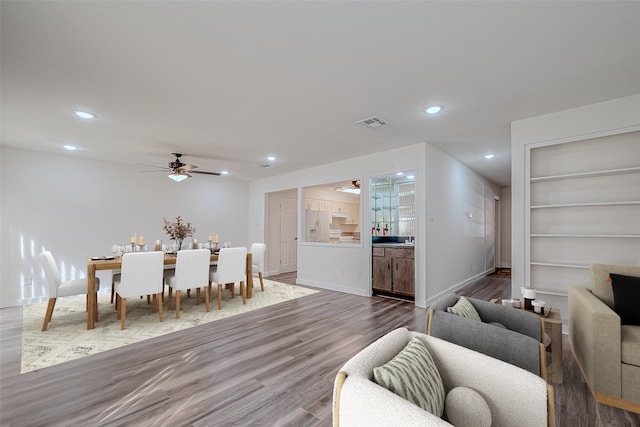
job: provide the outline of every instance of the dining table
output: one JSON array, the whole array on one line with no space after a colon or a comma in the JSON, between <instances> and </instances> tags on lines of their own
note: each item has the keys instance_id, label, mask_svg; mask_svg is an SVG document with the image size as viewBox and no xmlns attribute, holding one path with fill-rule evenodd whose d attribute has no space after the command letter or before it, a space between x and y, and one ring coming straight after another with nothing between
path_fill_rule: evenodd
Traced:
<instances>
[{"instance_id":1,"label":"dining table","mask_svg":"<svg viewBox=\"0 0 640 427\"><path fill-rule=\"evenodd\" d=\"M95 329L95 324L98 320L98 315L97 298L95 298L96 290L95 281L96 275L96 271L105 270L119 270L122 266L122 257L116 256L114 257L91 257L87 259L87 277L88 287L87 291L88 299L87 322L87 329ZM249 251L246 256L247 294L247 298L252 298L253 285L252 268L252 255ZM177 260L177 254L165 254L164 259L164 265L175 265ZM218 261L218 254L212 253L210 259L211 262Z\"/></svg>"}]
</instances>

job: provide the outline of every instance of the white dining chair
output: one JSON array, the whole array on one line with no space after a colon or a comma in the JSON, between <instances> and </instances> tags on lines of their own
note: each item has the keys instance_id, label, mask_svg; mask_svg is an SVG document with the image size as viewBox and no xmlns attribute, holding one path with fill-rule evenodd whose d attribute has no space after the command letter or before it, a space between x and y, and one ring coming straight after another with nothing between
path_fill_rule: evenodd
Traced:
<instances>
[{"instance_id":1,"label":"white dining chair","mask_svg":"<svg viewBox=\"0 0 640 427\"><path fill-rule=\"evenodd\" d=\"M158 310L160 322L163 322L163 314L162 299L164 287L163 278L164 253L157 251L152 252L143 252L127 253L123 255L122 260L121 274L115 281L115 290L117 298L118 313L118 317L121 321L121 330L125 329L126 311L126 298L143 295L153 295L153 310Z\"/></svg>"},{"instance_id":2,"label":"white dining chair","mask_svg":"<svg viewBox=\"0 0 640 427\"><path fill-rule=\"evenodd\" d=\"M54 258L50 251L45 251L39 254L39 258L42 264L46 280L47 280L49 289L49 301L42 329L42 331L46 331L49 323L51 320L57 298L85 294L88 292L88 283L87 279L75 279L62 281L59 270L57 266ZM100 283L99 278L95 278L95 302L97 306L97 293L100 287Z\"/></svg>"},{"instance_id":3,"label":"white dining chair","mask_svg":"<svg viewBox=\"0 0 640 427\"><path fill-rule=\"evenodd\" d=\"M259 278L262 292L264 290L264 284L263 277L265 257L266 248L266 244L262 243L253 243L251 246L250 252L252 255L252 275L255 276L257 275Z\"/></svg>"},{"instance_id":4,"label":"white dining chair","mask_svg":"<svg viewBox=\"0 0 640 427\"><path fill-rule=\"evenodd\" d=\"M175 290L176 308L176 318L180 318L180 294L181 290L197 289L196 305L200 303L200 289L205 287L205 293L209 283L209 268L211 255L209 249L198 249L194 250L183 250L178 253L174 270L164 270L164 275L165 283L169 286L168 309L171 310L171 304L172 290Z\"/></svg>"},{"instance_id":5,"label":"white dining chair","mask_svg":"<svg viewBox=\"0 0 640 427\"><path fill-rule=\"evenodd\" d=\"M218 309L222 309L222 293L224 284L231 284L232 296L234 292L234 286L236 282L240 282L240 290L243 300L243 304L246 304L246 289L245 285L246 275L246 265L247 249L244 247L237 247L233 248L221 248L219 254L217 264L217 269L210 274L210 282L218 284ZM209 309L211 288L207 287L205 291L205 301L208 312Z\"/></svg>"}]
</instances>

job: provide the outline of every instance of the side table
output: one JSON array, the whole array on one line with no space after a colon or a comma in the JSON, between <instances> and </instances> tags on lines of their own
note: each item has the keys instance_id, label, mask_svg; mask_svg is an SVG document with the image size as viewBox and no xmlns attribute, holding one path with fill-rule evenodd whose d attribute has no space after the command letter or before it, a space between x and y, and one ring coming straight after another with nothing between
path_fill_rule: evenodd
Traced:
<instances>
[{"instance_id":1,"label":"side table","mask_svg":"<svg viewBox=\"0 0 640 427\"><path fill-rule=\"evenodd\" d=\"M551 343L547 348L547 352L550 352L551 358L547 373L548 381L556 383L563 383L563 368L562 359L563 355L562 336L562 325L561 314L559 310L554 308L550 308L547 317L543 316L544 329L551 339ZM547 310L545 306L545 315Z\"/></svg>"}]
</instances>

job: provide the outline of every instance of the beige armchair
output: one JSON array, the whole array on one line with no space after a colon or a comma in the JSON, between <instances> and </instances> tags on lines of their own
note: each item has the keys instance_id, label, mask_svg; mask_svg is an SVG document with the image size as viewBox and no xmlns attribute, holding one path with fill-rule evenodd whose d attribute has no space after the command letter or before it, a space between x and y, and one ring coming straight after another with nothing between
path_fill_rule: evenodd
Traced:
<instances>
[{"instance_id":1,"label":"beige armchair","mask_svg":"<svg viewBox=\"0 0 640 427\"><path fill-rule=\"evenodd\" d=\"M555 426L553 387L540 377L516 366L443 340L428 335L399 328L388 333L353 356L339 371L334 382L333 405L334 427L365 426L405 427L418 426L449 426L453 424L425 410L374 381L374 369L391 361L415 336L426 346L441 376L445 395L457 387L467 387L477 391L486 401L490 411L492 427L532 426ZM474 405L468 405L455 409L474 410ZM445 404L447 416L451 416L452 411L448 408L449 400Z\"/></svg>"},{"instance_id":2,"label":"beige armchair","mask_svg":"<svg viewBox=\"0 0 640 427\"><path fill-rule=\"evenodd\" d=\"M610 273L628 276L640 277L640 266L629 266L598 264L590 266L591 288L571 287L568 293L569 323L569 340L573 355L596 401L640 414L640 326L622 325L620 317L614 310L614 297L612 285L608 279Z\"/></svg>"}]
</instances>

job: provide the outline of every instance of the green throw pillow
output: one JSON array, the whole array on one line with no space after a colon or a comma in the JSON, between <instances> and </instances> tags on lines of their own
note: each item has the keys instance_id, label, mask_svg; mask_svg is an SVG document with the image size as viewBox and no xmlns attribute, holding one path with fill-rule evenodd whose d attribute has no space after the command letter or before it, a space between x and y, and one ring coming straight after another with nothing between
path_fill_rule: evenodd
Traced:
<instances>
[{"instance_id":1,"label":"green throw pillow","mask_svg":"<svg viewBox=\"0 0 640 427\"><path fill-rule=\"evenodd\" d=\"M442 380L434 362L424 343L415 336L393 359L382 366L374 368L374 380L381 386L419 406L423 409L441 418L444 410L445 393Z\"/></svg>"},{"instance_id":2,"label":"green throw pillow","mask_svg":"<svg viewBox=\"0 0 640 427\"><path fill-rule=\"evenodd\" d=\"M457 303L453 306L447 308L447 312L453 314L474 320L482 321L478 313L470 301L464 297L460 297Z\"/></svg>"}]
</instances>

